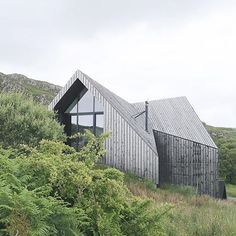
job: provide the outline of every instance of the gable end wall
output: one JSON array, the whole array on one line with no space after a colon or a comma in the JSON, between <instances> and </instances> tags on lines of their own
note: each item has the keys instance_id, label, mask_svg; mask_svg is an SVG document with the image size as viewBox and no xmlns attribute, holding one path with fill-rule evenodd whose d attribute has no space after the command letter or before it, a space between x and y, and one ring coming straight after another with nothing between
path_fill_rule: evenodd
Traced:
<instances>
[{"instance_id":1,"label":"gable end wall","mask_svg":"<svg viewBox=\"0 0 236 236\"><path fill-rule=\"evenodd\" d=\"M78 77L81 81L87 88L104 107L104 132L111 132L111 136L106 140L105 145L107 151L103 161L104 164L111 166L126 172L131 172L141 177L145 177L153 180L157 184L159 184L159 161L158 156L142 138L135 131L130 125L112 106L100 93L86 78L85 76L79 76L76 72L74 80Z\"/></svg>"}]
</instances>

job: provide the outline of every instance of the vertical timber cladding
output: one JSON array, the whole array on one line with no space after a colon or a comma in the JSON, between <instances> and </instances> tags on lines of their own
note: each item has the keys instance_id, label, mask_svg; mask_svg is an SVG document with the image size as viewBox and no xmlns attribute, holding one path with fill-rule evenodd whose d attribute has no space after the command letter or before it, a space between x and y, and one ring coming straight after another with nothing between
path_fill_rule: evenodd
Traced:
<instances>
[{"instance_id":1,"label":"vertical timber cladding","mask_svg":"<svg viewBox=\"0 0 236 236\"><path fill-rule=\"evenodd\" d=\"M159 161L157 153L153 151L151 147L147 144L129 123L128 121L123 118L121 114L115 109L89 80L84 76L76 73L74 76L76 76L104 107L104 131L111 133L109 138L105 142L106 154L102 162L105 164L127 172L128 171L132 172L141 177L145 177L151 179L157 184L159 184Z\"/></svg>"},{"instance_id":2,"label":"vertical timber cladding","mask_svg":"<svg viewBox=\"0 0 236 236\"><path fill-rule=\"evenodd\" d=\"M189 140L185 139L155 130L154 134L158 152L160 170L159 175L160 184L167 183L183 185L187 185L194 186L199 194L208 194L215 197L217 196L217 180L218 174L217 170L218 160L218 152L217 148L212 147Z\"/></svg>"},{"instance_id":3,"label":"vertical timber cladding","mask_svg":"<svg viewBox=\"0 0 236 236\"><path fill-rule=\"evenodd\" d=\"M136 174L141 177L146 177L151 179L158 184L158 159L156 153L152 151L146 143L142 139L129 125L118 113L115 109L108 105L109 112L105 109L105 124L107 124L105 127L105 131L110 131L111 135L106 142L106 149L107 151L105 159L105 164L112 166L124 171L130 171Z\"/></svg>"}]
</instances>

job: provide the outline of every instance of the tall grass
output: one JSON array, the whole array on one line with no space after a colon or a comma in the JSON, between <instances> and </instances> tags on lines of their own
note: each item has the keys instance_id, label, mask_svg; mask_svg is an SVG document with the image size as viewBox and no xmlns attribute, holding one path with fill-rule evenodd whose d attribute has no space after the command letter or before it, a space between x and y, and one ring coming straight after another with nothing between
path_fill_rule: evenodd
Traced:
<instances>
[{"instance_id":1,"label":"tall grass","mask_svg":"<svg viewBox=\"0 0 236 236\"><path fill-rule=\"evenodd\" d=\"M206 236L210 235L215 236L231 236L236 235L236 202L219 200L206 196L196 196L194 188L179 186L167 185L162 188L158 188L150 181L141 179L131 174L127 174L125 178L126 184L132 193L143 198L150 198L154 200L157 206L163 205L165 203L173 204L173 207L163 222L163 226L165 235L189 235Z\"/></svg>"},{"instance_id":2,"label":"tall grass","mask_svg":"<svg viewBox=\"0 0 236 236\"><path fill-rule=\"evenodd\" d=\"M227 191L227 195L230 197L235 197L236 199L236 185L228 184L226 186Z\"/></svg>"}]
</instances>

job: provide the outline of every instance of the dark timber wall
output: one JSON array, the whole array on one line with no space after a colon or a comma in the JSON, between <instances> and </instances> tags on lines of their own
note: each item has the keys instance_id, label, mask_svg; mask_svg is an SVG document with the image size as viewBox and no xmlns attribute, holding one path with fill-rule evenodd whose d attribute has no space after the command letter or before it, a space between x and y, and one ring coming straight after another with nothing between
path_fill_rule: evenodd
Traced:
<instances>
[{"instance_id":1,"label":"dark timber wall","mask_svg":"<svg viewBox=\"0 0 236 236\"><path fill-rule=\"evenodd\" d=\"M208 194L212 196L217 197L218 193L218 184L217 180L218 176L217 169L218 171L218 151L216 148L205 145L189 140L185 139L158 131L154 131L154 134L158 152L159 158L159 175L160 185L164 183L168 183L182 185L187 185L194 186L199 194Z\"/></svg>"}]
</instances>

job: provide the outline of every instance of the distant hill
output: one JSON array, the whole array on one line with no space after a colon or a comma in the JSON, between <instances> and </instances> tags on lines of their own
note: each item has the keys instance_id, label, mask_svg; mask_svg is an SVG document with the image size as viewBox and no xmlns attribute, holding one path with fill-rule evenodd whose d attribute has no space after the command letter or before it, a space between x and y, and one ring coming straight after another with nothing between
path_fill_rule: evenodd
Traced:
<instances>
[{"instance_id":1,"label":"distant hill","mask_svg":"<svg viewBox=\"0 0 236 236\"><path fill-rule=\"evenodd\" d=\"M211 136L214 140L215 141L219 140L217 139L222 139L226 140L231 139L236 139L236 129L234 128L217 127L212 126L204 124Z\"/></svg>"},{"instance_id":2,"label":"distant hill","mask_svg":"<svg viewBox=\"0 0 236 236\"><path fill-rule=\"evenodd\" d=\"M23 75L19 74L4 74L0 72L0 92L20 92L31 96L37 101L43 104L48 105L59 91L61 87L47 82L31 79Z\"/></svg>"},{"instance_id":3,"label":"distant hill","mask_svg":"<svg viewBox=\"0 0 236 236\"><path fill-rule=\"evenodd\" d=\"M215 127L204 124L206 127L211 136L215 142L219 149L220 164L219 173L220 173L220 177L224 179L227 183L236 184L236 129L234 128Z\"/></svg>"}]
</instances>

